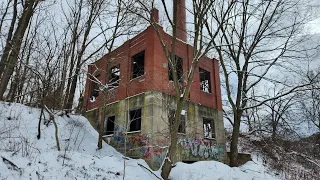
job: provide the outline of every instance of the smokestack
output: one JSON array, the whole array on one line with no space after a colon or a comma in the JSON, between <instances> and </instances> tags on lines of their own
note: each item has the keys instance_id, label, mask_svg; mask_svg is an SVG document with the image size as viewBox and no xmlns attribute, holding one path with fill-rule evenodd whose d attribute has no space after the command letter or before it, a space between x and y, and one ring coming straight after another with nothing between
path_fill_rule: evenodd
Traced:
<instances>
[{"instance_id":1,"label":"smokestack","mask_svg":"<svg viewBox=\"0 0 320 180\"><path fill-rule=\"evenodd\" d=\"M186 24L186 11L185 0L172 0L174 1L172 2L177 1L177 38L185 42L187 42Z\"/></svg>"},{"instance_id":2,"label":"smokestack","mask_svg":"<svg viewBox=\"0 0 320 180\"><path fill-rule=\"evenodd\" d=\"M158 9L154 8L151 10L151 14L150 21L151 22L159 23L159 13Z\"/></svg>"}]
</instances>

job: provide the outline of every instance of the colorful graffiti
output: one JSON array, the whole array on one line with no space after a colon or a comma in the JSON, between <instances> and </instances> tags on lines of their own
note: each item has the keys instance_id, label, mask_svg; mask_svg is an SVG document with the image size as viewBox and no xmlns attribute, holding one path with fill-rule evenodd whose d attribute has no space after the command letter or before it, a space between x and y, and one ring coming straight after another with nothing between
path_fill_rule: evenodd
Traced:
<instances>
[{"instance_id":1,"label":"colorful graffiti","mask_svg":"<svg viewBox=\"0 0 320 180\"><path fill-rule=\"evenodd\" d=\"M159 168L161 165L164 159L166 154L164 149L159 147L148 147L144 146L142 147L141 148L141 155L142 155L144 159L149 160L151 163L152 161L152 166L155 168Z\"/></svg>"},{"instance_id":2,"label":"colorful graffiti","mask_svg":"<svg viewBox=\"0 0 320 180\"><path fill-rule=\"evenodd\" d=\"M123 145L126 141L126 144L128 148L132 148L136 147L145 146L149 144L149 139L150 141L151 135L149 134L141 134L129 135L125 133L122 131L116 131L113 138L115 143L119 145ZM128 139L125 139L126 138Z\"/></svg>"},{"instance_id":3,"label":"colorful graffiti","mask_svg":"<svg viewBox=\"0 0 320 180\"><path fill-rule=\"evenodd\" d=\"M213 140L201 139L184 138L178 140L178 144L181 146L183 158L187 159L200 158L218 160L220 160L220 157L224 150L221 146L217 146L215 142Z\"/></svg>"},{"instance_id":4,"label":"colorful graffiti","mask_svg":"<svg viewBox=\"0 0 320 180\"><path fill-rule=\"evenodd\" d=\"M115 144L119 146L124 145L126 136L124 129L125 128L119 127L121 126L116 126L115 128L114 135L113 139L114 139Z\"/></svg>"},{"instance_id":5,"label":"colorful graffiti","mask_svg":"<svg viewBox=\"0 0 320 180\"><path fill-rule=\"evenodd\" d=\"M161 165L165 157L166 153L166 152L165 148L157 147L152 145L151 142L151 134L127 134L122 131L122 129L117 128L114 134L113 138L115 147L122 153L124 153L125 148L126 150L126 155L129 156L133 157L142 158L149 162L152 167L155 168L159 168ZM126 143L126 147L124 146Z\"/></svg>"},{"instance_id":6,"label":"colorful graffiti","mask_svg":"<svg viewBox=\"0 0 320 180\"><path fill-rule=\"evenodd\" d=\"M151 167L155 169L161 167L162 163L166 156L167 148L164 147L154 146L154 143L158 141L152 139L151 134L142 134L140 133L128 134L118 129L115 133L113 138L115 146L120 152L124 153L124 150L126 150L126 155L131 157L142 158L148 162ZM193 161L202 160L221 160L224 149L222 146L218 146L214 140L204 139L182 138L178 140L178 145L180 146L181 154L181 160L195 160Z\"/></svg>"}]
</instances>

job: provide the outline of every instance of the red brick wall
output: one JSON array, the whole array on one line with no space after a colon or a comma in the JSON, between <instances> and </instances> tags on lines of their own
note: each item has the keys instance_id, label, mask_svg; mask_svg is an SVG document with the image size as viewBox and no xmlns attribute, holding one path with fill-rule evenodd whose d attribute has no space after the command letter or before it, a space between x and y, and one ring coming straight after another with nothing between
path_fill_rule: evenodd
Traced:
<instances>
[{"instance_id":1,"label":"red brick wall","mask_svg":"<svg viewBox=\"0 0 320 180\"><path fill-rule=\"evenodd\" d=\"M168 81L168 65L163 50L156 34L152 27L148 27L146 30L124 44L95 63L101 70L100 78L104 84L106 81L106 63L108 59L115 58L110 64L111 67L120 63L120 82L119 87L114 89L114 95L109 95L107 103L115 102L140 93L152 90L174 95L172 83ZM189 97L192 102L198 103L215 109L222 110L221 94L220 85L219 68L217 60L206 58L208 57L203 57L199 62L199 67L200 67L210 72L211 88L211 93L205 93L200 90L199 78L199 68L196 69ZM183 59L183 67L184 77L187 77L187 72L192 62L192 48L193 47L177 40L175 54ZM132 74L131 57L145 49L145 64L144 69L145 75L135 79L131 79ZM102 94L100 94L95 102L89 102L90 88L90 82L88 79L86 85L85 99L87 102L87 110L89 110L101 106L102 100ZM167 47L170 48L170 36L160 29L162 38L166 43ZM88 72L91 73L94 71L94 66L89 66Z\"/></svg>"}]
</instances>

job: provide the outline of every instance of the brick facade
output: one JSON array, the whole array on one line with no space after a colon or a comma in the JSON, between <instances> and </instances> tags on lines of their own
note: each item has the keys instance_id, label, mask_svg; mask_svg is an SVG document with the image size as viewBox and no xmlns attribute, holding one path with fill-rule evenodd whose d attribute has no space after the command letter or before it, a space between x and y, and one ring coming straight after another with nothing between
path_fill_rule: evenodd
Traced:
<instances>
[{"instance_id":1,"label":"brick facade","mask_svg":"<svg viewBox=\"0 0 320 180\"><path fill-rule=\"evenodd\" d=\"M100 69L100 74L99 79L102 83L106 83L107 73L107 64L108 60L110 63L109 67L116 65L120 65L120 76L119 87L112 90L113 92L109 94L107 103L118 101L137 94L149 91L155 91L162 92L167 94L174 95L173 84L168 79L168 64L156 33L152 27L148 27L146 30L130 40L126 42L121 46L94 63L96 66L90 65L88 69L88 73L91 74L95 71L97 66ZM218 60L202 57L199 62L198 67L195 72L194 77L189 96L189 101L222 111L222 106L220 84ZM192 62L192 48L191 46L180 41L177 41L175 54L183 59L183 73L185 78ZM131 57L142 51L145 51L145 56L144 75L138 78L132 79L132 69L131 62ZM101 91L95 102L89 102L92 81L87 79L85 92L86 110L88 110L101 107L102 99ZM200 84L199 67L211 73L210 74L211 93L207 93L200 90ZM163 31L162 28L159 28L162 36L170 50L170 36Z\"/></svg>"}]
</instances>

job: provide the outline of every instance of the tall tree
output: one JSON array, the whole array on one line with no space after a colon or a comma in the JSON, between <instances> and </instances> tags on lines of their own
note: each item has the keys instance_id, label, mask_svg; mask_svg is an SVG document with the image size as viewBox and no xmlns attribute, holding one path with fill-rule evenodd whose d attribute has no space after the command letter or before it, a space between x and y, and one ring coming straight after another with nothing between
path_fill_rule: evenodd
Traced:
<instances>
[{"instance_id":1,"label":"tall tree","mask_svg":"<svg viewBox=\"0 0 320 180\"><path fill-rule=\"evenodd\" d=\"M18 19L17 27L13 30L16 17L17 5L17 1L15 0L13 5L14 11L12 22L9 31L6 45L5 45L3 53L1 57L0 74L1 79L0 80L0 100L3 100L3 96L8 84L9 80L10 79L17 64L18 60L19 53L21 48L22 41L24 37L25 33L26 30L38 4L39 4L39 0L31 0L23 1L21 2L22 6L22 12L19 18ZM11 33L13 33L13 35L11 38Z\"/></svg>"},{"instance_id":2,"label":"tall tree","mask_svg":"<svg viewBox=\"0 0 320 180\"><path fill-rule=\"evenodd\" d=\"M309 20L312 11L308 11L301 0L276 0L270 1L248 0L242 1L234 1L235 3L227 18L222 18L220 11L227 4L222 0L211 12L206 25L210 36L214 39L214 34L211 29L226 19L219 33L219 37L213 42L216 54L222 68L223 79L229 104L232 110L233 128L231 143L231 147L230 166L238 166L238 142L240 131L240 123L245 111L251 108L260 106L266 102L288 94L306 86L301 84L295 84L295 82L283 81L277 76L270 76L271 71L276 72L274 67L277 67L282 72L287 72L297 58L296 53L300 43L306 37L297 36L302 33L303 28L307 20ZM262 83L267 84L281 84L287 87L289 90L275 97L265 96L262 90L253 94L256 96L250 96L250 91L255 87ZM249 106L247 102L251 100L255 101L254 106Z\"/></svg>"}]
</instances>

